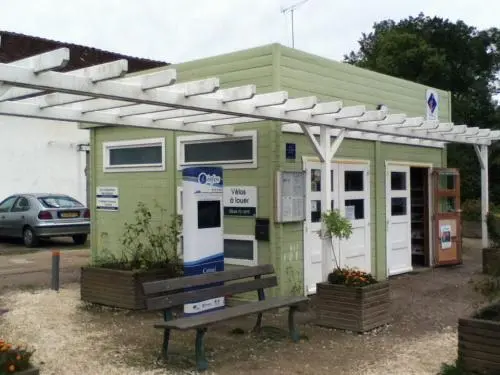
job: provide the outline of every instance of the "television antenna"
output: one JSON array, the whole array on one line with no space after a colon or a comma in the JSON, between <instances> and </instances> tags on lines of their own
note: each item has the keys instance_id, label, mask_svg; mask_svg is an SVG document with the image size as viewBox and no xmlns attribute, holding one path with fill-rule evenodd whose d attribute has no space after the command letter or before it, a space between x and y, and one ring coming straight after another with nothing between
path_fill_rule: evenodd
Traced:
<instances>
[{"instance_id":1,"label":"television antenna","mask_svg":"<svg viewBox=\"0 0 500 375\"><path fill-rule=\"evenodd\" d=\"M291 24L292 44L292 48L294 48L294 11L300 6L309 1L310 0L302 0L298 2L287 7L282 7L281 10L281 14L282 12L285 16L289 12L291 16Z\"/></svg>"}]
</instances>

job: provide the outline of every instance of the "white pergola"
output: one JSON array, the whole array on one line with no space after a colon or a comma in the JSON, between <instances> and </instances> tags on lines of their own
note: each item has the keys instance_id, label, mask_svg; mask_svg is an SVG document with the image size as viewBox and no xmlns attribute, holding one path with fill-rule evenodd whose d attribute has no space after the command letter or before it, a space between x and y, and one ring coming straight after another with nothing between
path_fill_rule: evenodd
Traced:
<instances>
[{"instance_id":1,"label":"white pergola","mask_svg":"<svg viewBox=\"0 0 500 375\"><path fill-rule=\"evenodd\" d=\"M426 120L421 117L408 117L404 114L390 114L384 110L367 110L365 106L352 106L344 107L340 101L321 102L315 97L288 98L288 93L284 91L256 94L256 85L250 85L221 89L217 77L191 82L176 83L176 70L170 69L124 77L127 71L127 60L121 60L63 73L52 71L66 65L69 60L69 48L62 48L7 64L0 64L0 115L84 123L85 127L110 126L121 126L151 128L217 134L230 137L238 125L267 120L280 121L284 130L301 129L313 145L321 161L322 169L322 207L326 209L331 198L329 173L331 161L344 138L348 137L435 147L442 147L448 143L463 143L474 145L481 167L482 233L484 247L489 246L486 219L489 205L488 184L488 147L492 142L500 139L500 131ZM319 133L319 143L316 137Z\"/></svg>"}]
</instances>

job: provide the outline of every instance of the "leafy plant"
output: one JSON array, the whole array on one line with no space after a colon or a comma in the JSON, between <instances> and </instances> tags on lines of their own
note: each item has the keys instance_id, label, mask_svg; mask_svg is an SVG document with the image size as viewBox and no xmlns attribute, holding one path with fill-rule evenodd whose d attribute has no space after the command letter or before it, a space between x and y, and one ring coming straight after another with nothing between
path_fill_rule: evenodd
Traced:
<instances>
[{"instance_id":1,"label":"leafy plant","mask_svg":"<svg viewBox=\"0 0 500 375\"><path fill-rule=\"evenodd\" d=\"M340 266L335 254L333 242L333 238L344 239L348 239L352 234L352 225L350 221L341 214L339 210L332 210L326 212L322 214L322 228L319 233L321 238L326 239L330 239L331 243L332 252L334 261L337 269L340 269Z\"/></svg>"},{"instance_id":2,"label":"leafy plant","mask_svg":"<svg viewBox=\"0 0 500 375\"><path fill-rule=\"evenodd\" d=\"M471 374L465 371L459 361L458 360L454 363L456 364L449 365L451 364L442 364L440 371L438 375L471 375Z\"/></svg>"},{"instance_id":3,"label":"leafy plant","mask_svg":"<svg viewBox=\"0 0 500 375\"><path fill-rule=\"evenodd\" d=\"M466 221L480 221L481 219L481 201L477 199L471 199L463 202L461 206L462 212L462 219Z\"/></svg>"},{"instance_id":4,"label":"leafy plant","mask_svg":"<svg viewBox=\"0 0 500 375\"><path fill-rule=\"evenodd\" d=\"M491 244L492 248L500 248L500 235L499 231L500 225L500 214L494 211L490 211L487 216L487 220L488 234Z\"/></svg>"},{"instance_id":5,"label":"leafy plant","mask_svg":"<svg viewBox=\"0 0 500 375\"><path fill-rule=\"evenodd\" d=\"M152 213L145 203L139 202L135 211L135 222L131 223L125 223L125 229L121 240L122 252L119 256L109 252L103 252L101 258L96 261L95 265L106 268L112 268L136 270L145 270L159 268L172 268L173 274L180 274L181 270L178 254L179 239L182 231L182 217L178 215L172 215L169 223L165 224L165 217L166 210L156 203L155 207L160 211L159 221L154 221Z\"/></svg>"},{"instance_id":6,"label":"leafy plant","mask_svg":"<svg viewBox=\"0 0 500 375\"><path fill-rule=\"evenodd\" d=\"M27 369L32 367L30 360L35 350L28 350L28 348L20 345L16 346L9 343L2 339L0 339L0 375L16 373Z\"/></svg>"}]
</instances>

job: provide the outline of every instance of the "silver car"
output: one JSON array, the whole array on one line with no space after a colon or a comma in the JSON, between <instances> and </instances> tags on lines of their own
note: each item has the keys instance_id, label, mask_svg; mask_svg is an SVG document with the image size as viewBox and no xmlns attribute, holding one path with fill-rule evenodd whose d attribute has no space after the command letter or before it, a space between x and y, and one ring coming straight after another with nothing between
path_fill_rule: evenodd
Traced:
<instances>
[{"instance_id":1,"label":"silver car","mask_svg":"<svg viewBox=\"0 0 500 375\"><path fill-rule=\"evenodd\" d=\"M81 203L72 197L62 194L19 194L11 196L0 202L0 237L11 237L22 238L26 247L34 247L38 245L40 238L61 237L71 236L76 244L84 244L90 232L90 211Z\"/></svg>"}]
</instances>

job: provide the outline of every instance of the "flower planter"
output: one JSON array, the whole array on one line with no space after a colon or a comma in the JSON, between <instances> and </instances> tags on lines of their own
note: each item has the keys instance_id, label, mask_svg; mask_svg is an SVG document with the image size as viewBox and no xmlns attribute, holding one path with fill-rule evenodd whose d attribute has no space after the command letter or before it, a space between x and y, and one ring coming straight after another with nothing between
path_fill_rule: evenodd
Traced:
<instances>
[{"instance_id":1,"label":"flower planter","mask_svg":"<svg viewBox=\"0 0 500 375\"><path fill-rule=\"evenodd\" d=\"M88 302L114 307L135 310L141 310L145 308L145 299L142 290L142 283L161 280L173 277L175 271L171 268L143 271L131 271L89 266L81 268L81 300Z\"/></svg>"},{"instance_id":2,"label":"flower planter","mask_svg":"<svg viewBox=\"0 0 500 375\"><path fill-rule=\"evenodd\" d=\"M483 248L482 251L482 267L483 273L491 275L496 275L494 274L500 275L500 248Z\"/></svg>"},{"instance_id":3,"label":"flower planter","mask_svg":"<svg viewBox=\"0 0 500 375\"><path fill-rule=\"evenodd\" d=\"M487 374L500 374L500 305L491 305L482 310L482 312L471 318L465 318L459 319L458 326L458 356L464 369L472 373ZM485 313L494 315L486 318Z\"/></svg>"},{"instance_id":4,"label":"flower planter","mask_svg":"<svg viewBox=\"0 0 500 375\"><path fill-rule=\"evenodd\" d=\"M16 375L39 375L40 373L39 369L34 367L21 371L17 371L13 373Z\"/></svg>"},{"instance_id":5,"label":"flower planter","mask_svg":"<svg viewBox=\"0 0 500 375\"><path fill-rule=\"evenodd\" d=\"M384 281L369 285L362 287L355 287L329 283L325 282L317 284L317 301L316 308L318 325L332 328L343 329L358 332L364 332L388 323L390 320L389 310L390 306L390 291L388 281Z\"/></svg>"}]
</instances>

